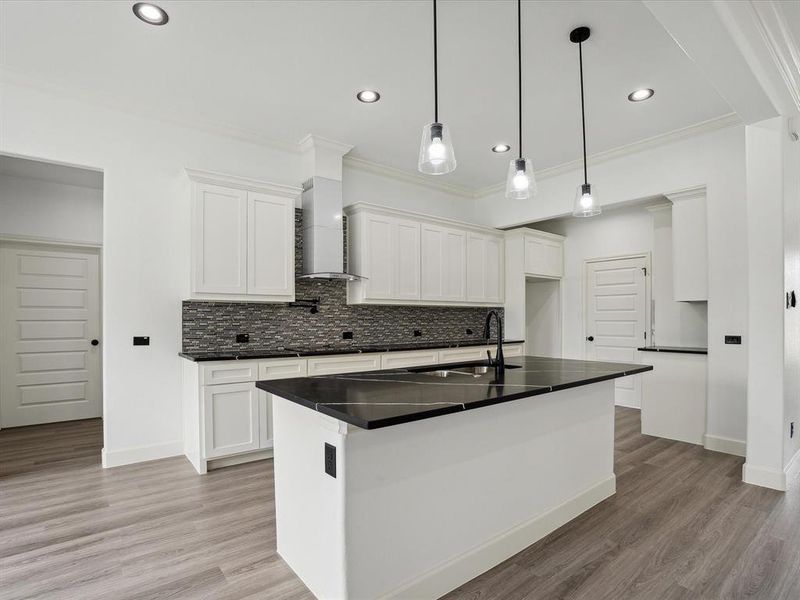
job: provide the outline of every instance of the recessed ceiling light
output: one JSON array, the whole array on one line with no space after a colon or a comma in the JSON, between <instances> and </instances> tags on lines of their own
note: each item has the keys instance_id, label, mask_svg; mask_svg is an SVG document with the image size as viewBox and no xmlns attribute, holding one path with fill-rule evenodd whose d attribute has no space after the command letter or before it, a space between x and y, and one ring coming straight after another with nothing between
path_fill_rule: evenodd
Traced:
<instances>
[{"instance_id":1,"label":"recessed ceiling light","mask_svg":"<svg viewBox=\"0 0 800 600\"><path fill-rule=\"evenodd\" d=\"M363 90L357 93L357 99L364 103L372 103L377 102L380 98L379 92L372 90Z\"/></svg>"},{"instance_id":2,"label":"recessed ceiling light","mask_svg":"<svg viewBox=\"0 0 800 600\"><path fill-rule=\"evenodd\" d=\"M499 153L504 153L509 151L511 147L507 144L502 143L496 145L492 147L492 152Z\"/></svg>"},{"instance_id":3,"label":"recessed ceiling light","mask_svg":"<svg viewBox=\"0 0 800 600\"><path fill-rule=\"evenodd\" d=\"M168 14L161 8L153 4L142 2L140 2L133 5L133 13L141 20L152 25L164 25L168 22L169 18Z\"/></svg>"},{"instance_id":4,"label":"recessed ceiling light","mask_svg":"<svg viewBox=\"0 0 800 600\"><path fill-rule=\"evenodd\" d=\"M638 102L646 100L650 98L655 94L653 89L646 88L636 90L628 95L628 100L632 102Z\"/></svg>"}]
</instances>

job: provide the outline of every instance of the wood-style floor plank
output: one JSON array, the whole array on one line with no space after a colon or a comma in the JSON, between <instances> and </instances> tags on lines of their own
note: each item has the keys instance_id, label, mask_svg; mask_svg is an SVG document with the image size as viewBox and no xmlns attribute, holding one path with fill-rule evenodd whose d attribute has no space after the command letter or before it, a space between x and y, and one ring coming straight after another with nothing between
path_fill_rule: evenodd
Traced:
<instances>
[{"instance_id":1,"label":"wood-style floor plank","mask_svg":"<svg viewBox=\"0 0 800 600\"><path fill-rule=\"evenodd\" d=\"M100 419L0 430L0 599L5 600L38 599L78 600L119 599L307 600L313 597L276 553L272 460L221 469L199 477L182 457L106 470L101 468L102 426ZM617 408L615 465L618 493L530 547L447 595L448 600L605 600L800 599L800 479L786 495L741 483L741 458L705 451L701 447L640 435L639 411Z\"/></svg>"}]
</instances>

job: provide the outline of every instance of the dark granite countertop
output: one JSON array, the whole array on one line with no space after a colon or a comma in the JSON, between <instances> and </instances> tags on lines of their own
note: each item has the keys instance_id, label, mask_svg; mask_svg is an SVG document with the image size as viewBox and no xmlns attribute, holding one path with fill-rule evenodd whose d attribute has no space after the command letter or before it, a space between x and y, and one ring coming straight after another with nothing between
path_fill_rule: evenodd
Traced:
<instances>
[{"instance_id":1,"label":"dark granite countertop","mask_svg":"<svg viewBox=\"0 0 800 600\"><path fill-rule=\"evenodd\" d=\"M679 353L692 354L708 354L708 349L704 347L689 347L667 346L648 346L638 348L639 351L654 352Z\"/></svg>"},{"instance_id":2,"label":"dark granite countertop","mask_svg":"<svg viewBox=\"0 0 800 600\"><path fill-rule=\"evenodd\" d=\"M375 429L501 403L594 383L652 370L650 365L614 363L525 356L507 359L508 368L499 381L492 367L484 374L476 376L464 372L452 373L444 378L421 372L417 369L398 369L349 374L262 381L255 383L258 388L340 420L365 429ZM472 362L424 368L451 371L487 363Z\"/></svg>"},{"instance_id":3,"label":"dark granite countertop","mask_svg":"<svg viewBox=\"0 0 800 600\"><path fill-rule=\"evenodd\" d=\"M287 348L267 349L237 352L228 350L220 351L179 352L179 356L194 361L248 360L293 357L302 357L383 352L419 350L442 348L453 348L495 345L497 340L472 339L456 341L432 341L389 344L368 344L356 346L333 345L304 348ZM504 344L522 344L525 340L504 340Z\"/></svg>"}]
</instances>

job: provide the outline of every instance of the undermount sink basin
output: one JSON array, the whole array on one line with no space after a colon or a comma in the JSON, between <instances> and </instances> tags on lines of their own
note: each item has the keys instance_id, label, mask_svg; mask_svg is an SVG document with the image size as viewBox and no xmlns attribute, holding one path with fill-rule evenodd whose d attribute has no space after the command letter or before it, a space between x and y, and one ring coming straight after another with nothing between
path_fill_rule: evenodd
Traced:
<instances>
[{"instance_id":1,"label":"undermount sink basin","mask_svg":"<svg viewBox=\"0 0 800 600\"><path fill-rule=\"evenodd\" d=\"M445 378L452 376L464 376L476 378L490 372L494 372L494 367L487 365L476 365L454 365L450 368L432 367L413 369L407 369L411 372L422 374L434 377ZM511 369L520 368L522 365L506 364L504 369Z\"/></svg>"}]
</instances>

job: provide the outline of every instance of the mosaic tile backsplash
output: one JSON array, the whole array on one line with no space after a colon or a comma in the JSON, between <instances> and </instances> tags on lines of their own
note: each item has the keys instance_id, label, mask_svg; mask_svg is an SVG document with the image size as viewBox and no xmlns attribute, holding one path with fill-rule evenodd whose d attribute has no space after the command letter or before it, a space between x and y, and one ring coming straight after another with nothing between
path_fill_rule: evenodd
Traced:
<instances>
[{"instance_id":1,"label":"mosaic tile backsplash","mask_svg":"<svg viewBox=\"0 0 800 600\"><path fill-rule=\"evenodd\" d=\"M319 347L343 348L373 344L480 339L488 309L479 307L436 307L412 306L346 305L346 281L296 279L296 301L319 298L318 311L314 315L309 307L270 303L183 301L183 352L274 349L286 347L314 348ZM298 209L295 216L296 238L295 268L298 275L302 272L302 211ZM251 342L242 345L234 341L237 333L249 333ZM353 340L341 339L344 331L353 332ZM420 331L422 335L415 338L414 330Z\"/></svg>"}]
</instances>

